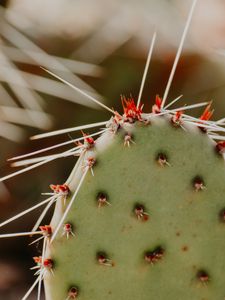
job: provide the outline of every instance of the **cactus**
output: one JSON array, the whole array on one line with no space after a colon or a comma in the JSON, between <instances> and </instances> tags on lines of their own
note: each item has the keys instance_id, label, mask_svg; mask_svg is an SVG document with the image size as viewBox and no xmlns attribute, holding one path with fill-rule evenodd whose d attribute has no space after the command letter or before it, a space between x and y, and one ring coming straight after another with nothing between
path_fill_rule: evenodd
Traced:
<instances>
[{"instance_id":1,"label":"cactus","mask_svg":"<svg viewBox=\"0 0 225 300\"><path fill-rule=\"evenodd\" d=\"M223 147L216 146L204 131L204 127L189 125L177 114L169 117L139 114L132 105L133 101L128 101L121 125L115 132L115 119L110 123L108 131L95 142L86 140L86 150L66 183L72 195L76 194L79 187L78 183L83 182L74 203L72 197L68 195L65 206L63 198L57 204L51 225L53 230L58 230L57 235L53 234L46 251L46 258L51 260L51 266L54 276L48 271L45 277L46 299L191 299L224 299L225 294L223 272L225 266L224 253L225 242L224 237L224 212L225 205L223 197L225 176L224 161L219 153ZM202 117L211 114L208 107ZM84 172L92 168L94 176ZM138 117L132 118L135 113Z\"/></svg>"},{"instance_id":2,"label":"cactus","mask_svg":"<svg viewBox=\"0 0 225 300\"><path fill-rule=\"evenodd\" d=\"M165 107L165 103L196 1L194 1L163 99L157 96L151 112L145 113L140 102L144 83L155 39L155 34L150 49L137 103L131 98L122 97L123 114L112 110L57 76L53 75L93 101L110 111L113 115L109 121L76 128L76 130L105 125L104 129L95 134L100 136L94 141L93 135L83 133L83 137L76 140L77 146L61 154L22 161L20 165L30 163L31 166L2 178L4 180L61 157L79 155L79 159L66 182L61 184L50 184L51 193L47 193L50 197L33 207L2 223L0 227L36 208L47 204L31 232L0 235L4 237L24 235L41 235L37 240L43 239L42 255L34 258L37 279L22 299L27 299L34 288L38 285L38 300L40 299L42 280L44 280L46 300L98 299L111 300L124 299L153 300L166 299L199 300L224 299L225 295L223 272L225 267L224 246L225 205L223 195L225 188L225 169L223 155L225 148L224 138L217 133L223 130L223 120L215 122L209 121L212 115L211 104L206 102L174 109L168 109L180 96ZM187 109L206 106L200 118L195 118L186 114ZM40 225L47 211L55 203L54 214L49 225ZM66 129L61 131L35 136L38 138L67 132L75 129ZM57 145L40 151L49 150ZM32 153L21 157L29 157Z\"/></svg>"},{"instance_id":3,"label":"cactus","mask_svg":"<svg viewBox=\"0 0 225 300\"><path fill-rule=\"evenodd\" d=\"M225 143L221 141L217 143L213 141L213 131L224 129L210 120L212 113L209 103L199 120L187 115L179 109L162 111L162 101L158 96L150 114L143 114L141 106L137 107L133 99L122 99L124 110L122 115L116 112L114 116L106 125L105 131L96 141L89 135L83 135L84 144L79 143L80 157L67 181L63 184L51 185L52 192L48 200L49 204L56 202L55 210L50 226L40 226L40 231L30 232L26 235L40 234L43 239L43 255L34 259L38 276L32 288L39 283L39 295L42 277L45 282L46 299L126 299L130 298L142 299L223 299L225 294L223 272L225 265L223 250L225 245L224 236L225 205L223 198L225 174L224 160L222 155L225 148ZM30 289L23 299L27 299L32 289ZM36 230L41 220L37 220ZM202 105L194 105L185 109Z\"/></svg>"}]
</instances>

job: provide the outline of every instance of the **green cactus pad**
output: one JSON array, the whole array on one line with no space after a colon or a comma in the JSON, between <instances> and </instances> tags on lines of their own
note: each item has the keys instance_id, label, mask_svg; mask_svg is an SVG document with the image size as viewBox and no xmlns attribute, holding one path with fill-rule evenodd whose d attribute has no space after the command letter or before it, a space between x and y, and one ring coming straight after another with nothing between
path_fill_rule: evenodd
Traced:
<instances>
[{"instance_id":1,"label":"green cactus pad","mask_svg":"<svg viewBox=\"0 0 225 300\"><path fill-rule=\"evenodd\" d=\"M183 129L174 127L167 118L157 117L148 125L138 122L128 125L133 143L124 146L125 129L120 129L110 140L109 146L102 150L96 141L96 163L93 167L94 177L89 171L65 221L72 225L75 236L69 234L68 239L61 228L56 238L48 248L48 254L54 262L54 276L49 272L45 279L45 285L47 300L63 300L67 299L98 300L225 300L225 226L224 219L225 197L225 167L223 158L215 150L215 143L198 128L187 127ZM69 185L72 193L76 190L77 180L72 178L83 171L80 163L71 178ZM54 222L59 221L62 212L56 207ZM74 286L69 297L68 292Z\"/></svg>"}]
</instances>

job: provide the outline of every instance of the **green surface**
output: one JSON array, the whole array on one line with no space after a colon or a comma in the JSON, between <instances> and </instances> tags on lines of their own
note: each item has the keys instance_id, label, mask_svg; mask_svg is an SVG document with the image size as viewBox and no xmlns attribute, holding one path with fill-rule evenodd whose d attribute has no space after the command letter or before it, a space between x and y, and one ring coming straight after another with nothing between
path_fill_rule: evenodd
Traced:
<instances>
[{"instance_id":1,"label":"green surface","mask_svg":"<svg viewBox=\"0 0 225 300\"><path fill-rule=\"evenodd\" d=\"M225 224L219 220L219 213L225 206L225 164L221 156L217 154L211 141L199 129L192 133L174 127L166 121L162 120L162 124L144 126L136 123L133 138L135 142L131 147L123 147L123 134L118 134L113 144L105 151L97 155L97 163L94 167L94 178L89 172L66 220L74 225L76 236L68 239L60 232L51 247L52 258L55 263L54 274L51 278L52 300L66 300L69 287L76 286L80 290L76 299L91 300L225 300ZM162 258L153 264L147 262L144 258L146 251L152 251L157 247L162 247L165 251ZM134 213L135 204L143 205L150 218L146 221L139 220ZM96 254L101 251L106 253L108 258L115 262L113 267L98 264ZM96 198L99 192L105 192L111 205L98 207ZM204 181L206 189L196 192L193 186L193 179L199 175ZM161 166L155 161L159 153L167 154L169 165ZM202 269L209 275L209 281L204 283L199 280L196 275Z\"/></svg>"}]
</instances>

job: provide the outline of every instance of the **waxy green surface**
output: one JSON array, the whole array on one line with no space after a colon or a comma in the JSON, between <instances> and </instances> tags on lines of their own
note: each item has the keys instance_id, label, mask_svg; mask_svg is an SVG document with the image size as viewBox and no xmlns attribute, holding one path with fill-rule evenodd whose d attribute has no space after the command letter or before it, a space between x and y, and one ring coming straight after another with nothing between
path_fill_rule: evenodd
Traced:
<instances>
[{"instance_id":1,"label":"waxy green surface","mask_svg":"<svg viewBox=\"0 0 225 300\"><path fill-rule=\"evenodd\" d=\"M192 132L173 127L168 121L162 119L155 124L145 125L138 123L134 125L133 139L135 143L126 148L123 143L124 131L119 132L114 141L104 152L97 154L96 164L93 168L94 176L89 172L65 221L74 225L75 237L71 236L68 240L61 230L50 248L51 256L54 261L54 276L50 277L52 300L66 300L69 287L76 286L80 291L75 299L84 300L225 300L225 223L220 220L219 215L220 211L225 208L225 165L221 155L215 152L215 147L208 137L197 128ZM145 252L154 250L158 245L165 250L162 258L154 263L148 263L145 259ZM134 212L135 204L143 204L149 220L138 219ZM114 266L101 265L96 258L98 251L104 251ZM97 196L101 192L107 194L110 205L98 207ZM196 191L193 185L193 179L200 175L206 187L202 190ZM156 159L161 152L167 156L169 165L161 166ZM209 281L203 282L195 275L203 269L209 276Z\"/></svg>"}]
</instances>

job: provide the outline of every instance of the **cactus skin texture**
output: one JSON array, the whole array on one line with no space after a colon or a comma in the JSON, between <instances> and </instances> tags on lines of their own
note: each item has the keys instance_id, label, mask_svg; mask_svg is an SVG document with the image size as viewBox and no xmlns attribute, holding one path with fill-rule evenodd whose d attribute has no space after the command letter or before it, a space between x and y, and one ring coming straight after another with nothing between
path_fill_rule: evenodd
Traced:
<instances>
[{"instance_id":1,"label":"cactus skin texture","mask_svg":"<svg viewBox=\"0 0 225 300\"><path fill-rule=\"evenodd\" d=\"M95 157L96 161L93 167L94 176L88 172L64 223L70 224L74 234L65 234L62 226L53 242L48 244L46 255L52 259L54 276L48 271L43 281L45 281L46 300L64 300L68 299L93 300L125 300L129 299L142 300L225 300L225 253L225 222L225 172L224 159L216 150L215 143L198 126L188 125L184 122L181 126L175 126L168 117L154 116L146 122L137 121L133 123L127 122L115 132L105 133L96 141L95 146L81 157L67 182L72 194L75 190L83 172L84 161L88 156ZM66 207L61 201L57 203L51 224L54 230Z\"/></svg>"}]
</instances>

